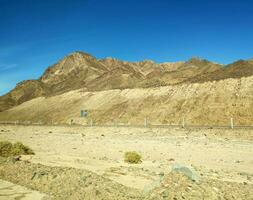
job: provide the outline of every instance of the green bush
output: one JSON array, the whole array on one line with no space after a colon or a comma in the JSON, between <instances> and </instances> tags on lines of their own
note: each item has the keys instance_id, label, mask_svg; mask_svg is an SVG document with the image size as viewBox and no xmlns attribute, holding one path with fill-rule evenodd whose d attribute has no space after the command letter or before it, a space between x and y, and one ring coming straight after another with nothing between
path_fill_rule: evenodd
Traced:
<instances>
[{"instance_id":1,"label":"green bush","mask_svg":"<svg viewBox=\"0 0 253 200\"><path fill-rule=\"evenodd\" d=\"M33 150L26 146L20 142L17 142L13 144L11 142L5 141L0 141L0 156L5 157L20 155L32 155L34 154Z\"/></svg>"},{"instance_id":2,"label":"green bush","mask_svg":"<svg viewBox=\"0 0 253 200\"><path fill-rule=\"evenodd\" d=\"M124 158L125 162L133 164L137 164L142 162L141 159L141 154L140 156L137 152L133 151L129 151L131 152L126 152L124 156Z\"/></svg>"}]
</instances>

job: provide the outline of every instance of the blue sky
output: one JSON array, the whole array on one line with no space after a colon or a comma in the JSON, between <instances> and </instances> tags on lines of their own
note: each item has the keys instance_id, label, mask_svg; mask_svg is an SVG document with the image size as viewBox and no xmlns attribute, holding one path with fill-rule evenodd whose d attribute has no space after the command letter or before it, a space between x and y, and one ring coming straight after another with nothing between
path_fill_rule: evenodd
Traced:
<instances>
[{"instance_id":1,"label":"blue sky","mask_svg":"<svg viewBox=\"0 0 253 200\"><path fill-rule=\"evenodd\" d=\"M158 62L186 60L193 56L197 56L221 63L229 63L239 59L248 59L253 57L253 1L249 0L218 0L131 0L0 0L0 95L5 93L14 88L17 82L27 79L34 79L39 77L47 67L66 55L74 51L85 51L98 58L111 57L129 61L136 61L146 59L151 59Z\"/></svg>"}]
</instances>

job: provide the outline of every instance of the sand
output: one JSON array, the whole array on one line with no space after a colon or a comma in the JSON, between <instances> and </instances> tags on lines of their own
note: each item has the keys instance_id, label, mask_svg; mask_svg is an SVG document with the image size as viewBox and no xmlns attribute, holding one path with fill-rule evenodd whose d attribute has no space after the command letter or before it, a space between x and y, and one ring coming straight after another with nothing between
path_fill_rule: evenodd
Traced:
<instances>
[{"instance_id":1,"label":"sand","mask_svg":"<svg viewBox=\"0 0 253 200\"><path fill-rule=\"evenodd\" d=\"M76 169L87 170L123 186L143 192L149 187L160 179L161 174L167 175L171 173L171 167L176 163L194 167L200 177L204 181L206 185L211 185L212 180L220 182L213 185L234 184L233 187L242 188L247 185L247 191L252 191L253 177L253 130L247 130L191 129L175 129L125 128L114 127L110 128L100 127L58 126L7 126L0 126L0 140L16 141L20 141L29 146L35 151L35 155L31 156L22 156L21 160L52 167L71 167ZM123 155L127 151L138 151L142 156L142 164L125 164ZM242 189L235 194L240 194Z\"/></svg>"},{"instance_id":2,"label":"sand","mask_svg":"<svg viewBox=\"0 0 253 200\"><path fill-rule=\"evenodd\" d=\"M46 197L46 195L26 188L9 182L2 180L0 180L0 199L3 200L15 200L19 199L26 200L41 200Z\"/></svg>"}]
</instances>

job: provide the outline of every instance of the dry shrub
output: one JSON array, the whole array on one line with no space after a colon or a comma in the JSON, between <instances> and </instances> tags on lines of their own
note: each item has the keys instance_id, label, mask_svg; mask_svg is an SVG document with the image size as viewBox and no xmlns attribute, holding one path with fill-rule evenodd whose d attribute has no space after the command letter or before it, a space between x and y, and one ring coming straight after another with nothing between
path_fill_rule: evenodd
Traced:
<instances>
[{"instance_id":1,"label":"dry shrub","mask_svg":"<svg viewBox=\"0 0 253 200\"><path fill-rule=\"evenodd\" d=\"M137 164L142 162L141 159L141 154L140 156L137 152L133 151L129 151L131 152L126 152L124 156L124 158L125 162L133 164Z\"/></svg>"},{"instance_id":2,"label":"dry shrub","mask_svg":"<svg viewBox=\"0 0 253 200\"><path fill-rule=\"evenodd\" d=\"M20 155L32 155L34 154L33 150L26 146L20 142L17 142L13 144L11 142L5 141L0 141L0 156L5 157Z\"/></svg>"}]
</instances>

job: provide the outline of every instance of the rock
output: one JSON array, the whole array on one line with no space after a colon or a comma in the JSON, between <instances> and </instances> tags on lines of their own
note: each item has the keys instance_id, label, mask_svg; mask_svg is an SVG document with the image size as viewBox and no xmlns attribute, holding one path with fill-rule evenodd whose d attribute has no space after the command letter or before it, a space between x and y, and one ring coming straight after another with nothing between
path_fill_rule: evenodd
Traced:
<instances>
[{"instance_id":1,"label":"rock","mask_svg":"<svg viewBox=\"0 0 253 200\"><path fill-rule=\"evenodd\" d=\"M160 172L159 175L159 176L163 177L165 175L164 172Z\"/></svg>"},{"instance_id":2,"label":"rock","mask_svg":"<svg viewBox=\"0 0 253 200\"><path fill-rule=\"evenodd\" d=\"M219 192L219 189L215 187L213 187L213 189L215 192Z\"/></svg>"},{"instance_id":3,"label":"rock","mask_svg":"<svg viewBox=\"0 0 253 200\"><path fill-rule=\"evenodd\" d=\"M7 162L16 163L14 162L20 161L20 157L22 156L12 156L7 158Z\"/></svg>"},{"instance_id":4,"label":"rock","mask_svg":"<svg viewBox=\"0 0 253 200\"><path fill-rule=\"evenodd\" d=\"M31 155L21 155L20 158L21 161L26 161L30 162L30 160L31 160L33 156Z\"/></svg>"},{"instance_id":5,"label":"rock","mask_svg":"<svg viewBox=\"0 0 253 200\"><path fill-rule=\"evenodd\" d=\"M143 194L147 195L145 194L147 194L156 188L160 187L161 185L162 180L163 182L164 177L161 177L160 175L160 177L151 183L146 185L145 186L143 190Z\"/></svg>"},{"instance_id":6,"label":"rock","mask_svg":"<svg viewBox=\"0 0 253 200\"><path fill-rule=\"evenodd\" d=\"M183 174L193 181L198 183L200 180L200 179L196 171L191 167L186 166L176 163L178 164L174 164L172 167L172 171L179 172Z\"/></svg>"},{"instance_id":7,"label":"rock","mask_svg":"<svg viewBox=\"0 0 253 200\"><path fill-rule=\"evenodd\" d=\"M14 156L13 159L16 161L20 161L21 156L19 154L18 156Z\"/></svg>"},{"instance_id":8,"label":"rock","mask_svg":"<svg viewBox=\"0 0 253 200\"><path fill-rule=\"evenodd\" d=\"M31 180L36 179L34 178L38 179L46 175L48 175L48 173L44 171L40 171L38 172L34 172L32 178L31 176Z\"/></svg>"}]
</instances>

